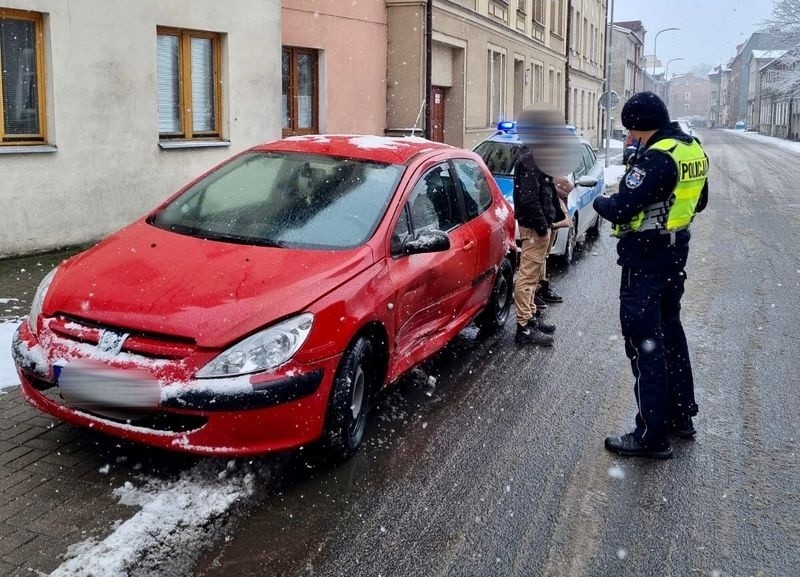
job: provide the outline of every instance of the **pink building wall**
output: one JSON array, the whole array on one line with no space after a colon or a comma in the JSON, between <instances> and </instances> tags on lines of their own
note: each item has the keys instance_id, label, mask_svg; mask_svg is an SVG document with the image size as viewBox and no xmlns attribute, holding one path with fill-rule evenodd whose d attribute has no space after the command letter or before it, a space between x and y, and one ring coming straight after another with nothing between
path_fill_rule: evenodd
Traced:
<instances>
[{"instance_id":1,"label":"pink building wall","mask_svg":"<svg viewBox=\"0 0 800 577\"><path fill-rule=\"evenodd\" d=\"M282 0L282 45L287 46L320 49L319 72L320 98L319 106L320 130L327 133L365 134L383 135L386 123L387 25L385 0L361 0L357 3L341 0Z\"/></svg>"}]
</instances>

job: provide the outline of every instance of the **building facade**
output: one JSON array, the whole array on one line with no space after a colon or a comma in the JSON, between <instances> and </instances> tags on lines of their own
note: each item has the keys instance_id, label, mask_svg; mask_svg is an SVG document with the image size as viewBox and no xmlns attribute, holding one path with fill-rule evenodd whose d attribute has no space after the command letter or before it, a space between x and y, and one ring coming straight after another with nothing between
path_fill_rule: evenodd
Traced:
<instances>
[{"instance_id":1,"label":"building facade","mask_svg":"<svg viewBox=\"0 0 800 577\"><path fill-rule=\"evenodd\" d=\"M759 105L759 124L758 129L760 133L787 139L800 140L800 88L798 81L800 77L800 53L797 49L786 52L760 68L759 73L760 78Z\"/></svg>"},{"instance_id":2,"label":"building facade","mask_svg":"<svg viewBox=\"0 0 800 577\"><path fill-rule=\"evenodd\" d=\"M386 7L383 0L355 3L338 0L282 0L282 136L315 133L383 134L386 123L387 30Z\"/></svg>"},{"instance_id":3,"label":"building facade","mask_svg":"<svg viewBox=\"0 0 800 577\"><path fill-rule=\"evenodd\" d=\"M603 91L605 80L605 43L607 8L607 0L572 0L568 26L569 48L567 73L568 77L566 101L567 121L578 128L582 135L595 145L600 146L600 125L601 119L598 100Z\"/></svg>"},{"instance_id":4,"label":"building facade","mask_svg":"<svg viewBox=\"0 0 800 577\"><path fill-rule=\"evenodd\" d=\"M756 50L768 50L787 49L791 47L790 43L785 39L781 39L778 33L762 32L755 32L742 44L737 47L737 52L731 64L731 84L729 91L731 114L728 124L731 128L737 121L746 121L748 110L748 92L750 81L750 64L752 52Z\"/></svg>"},{"instance_id":5,"label":"building facade","mask_svg":"<svg viewBox=\"0 0 800 577\"><path fill-rule=\"evenodd\" d=\"M470 148L492 133L499 121L515 118L524 107L534 102L548 103L564 112L565 104L567 0L433 0L431 91L432 138L456 146ZM425 65L426 59L425 27L427 2L423 0L386 0L388 29L387 94L387 134L424 134L426 87Z\"/></svg>"},{"instance_id":6,"label":"building facade","mask_svg":"<svg viewBox=\"0 0 800 577\"><path fill-rule=\"evenodd\" d=\"M761 120L762 80L761 69L769 63L783 55L787 51L781 50L752 50L748 65L749 73L747 100L747 111L745 121L748 129L756 131L760 131L759 125Z\"/></svg>"},{"instance_id":7,"label":"building facade","mask_svg":"<svg viewBox=\"0 0 800 577\"><path fill-rule=\"evenodd\" d=\"M676 119L681 118L692 119L700 123L707 121L711 98L711 84L708 78L703 77L690 73L672 76L668 84L668 93L667 104L671 118Z\"/></svg>"},{"instance_id":8,"label":"building facade","mask_svg":"<svg viewBox=\"0 0 800 577\"><path fill-rule=\"evenodd\" d=\"M619 104L611 113L612 134L616 138L622 137L624 128L619 121L619 115L624 105L633 94L645 89L645 80L646 76L642 66L643 60L643 50L646 31L640 21L615 22L613 26L609 25L607 32L611 34L610 43L611 88L619 97Z\"/></svg>"},{"instance_id":9,"label":"building facade","mask_svg":"<svg viewBox=\"0 0 800 577\"><path fill-rule=\"evenodd\" d=\"M2 112L0 139L0 202L3 206L0 234L0 255L12 255L96 240L148 211L189 180L235 152L281 135L279 82L281 45L280 0L239 0L236 10L209 0L194 0L190 11L183 0L106 0L101 6L89 0L0 0Z\"/></svg>"}]
</instances>

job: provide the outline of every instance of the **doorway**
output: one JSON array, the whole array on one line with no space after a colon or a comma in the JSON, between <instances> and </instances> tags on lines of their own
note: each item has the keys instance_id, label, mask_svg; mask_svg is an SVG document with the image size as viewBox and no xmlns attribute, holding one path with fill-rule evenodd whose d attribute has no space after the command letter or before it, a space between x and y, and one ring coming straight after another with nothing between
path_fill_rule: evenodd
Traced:
<instances>
[{"instance_id":1,"label":"doorway","mask_svg":"<svg viewBox=\"0 0 800 577\"><path fill-rule=\"evenodd\" d=\"M431 140L438 142L444 142L445 134L445 112L446 88L434 86L432 89L432 106L431 111L432 121Z\"/></svg>"}]
</instances>

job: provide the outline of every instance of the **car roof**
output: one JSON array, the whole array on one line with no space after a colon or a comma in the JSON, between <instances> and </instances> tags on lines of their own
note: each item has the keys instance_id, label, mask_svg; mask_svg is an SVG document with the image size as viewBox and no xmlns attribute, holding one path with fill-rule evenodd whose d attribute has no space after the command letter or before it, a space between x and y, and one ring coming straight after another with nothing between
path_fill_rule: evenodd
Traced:
<instances>
[{"instance_id":1,"label":"car roof","mask_svg":"<svg viewBox=\"0 0 800 577\"><path fill-rule=\"evenodd\" d=\"M418 137L391 137L367 135L321 135L294 136L256 146L251 150L260 151L272 151L305 153L350 158L396 164L405 164L418 154L436 150L455 149L451 146Z\"/></svg>"},{"instance_id":2,"label":"car roof","mask_svg":"<svg viewBox=\"0 0 800 577\"><path fill-rule=\"evenodd\" d=\"M486 142L488 141L493 142L516 143L521 143L519 136L516 132L508 132L500 130L494 134L480 142ZM579 141L583 144L592 145L586 138L578 137Z\"/></svg>"}]
</instances>

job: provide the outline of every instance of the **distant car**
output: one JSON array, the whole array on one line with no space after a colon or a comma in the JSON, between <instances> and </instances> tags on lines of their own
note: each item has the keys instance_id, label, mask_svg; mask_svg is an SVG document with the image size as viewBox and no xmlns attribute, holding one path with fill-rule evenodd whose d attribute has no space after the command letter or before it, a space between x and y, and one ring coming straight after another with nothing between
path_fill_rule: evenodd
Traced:
<instances>
[{"instance_id":1,"label":"distant car","mask_svg":"<svg viewBox=\"0 0 800 577\"><path fill-rule=\"evenodd\" d=\"M298 447L321 439L331 453L346 458L361 445L371 396L434 354L474 319L483 329L494 330L506 323L512 302L514 223L512 211L480 157L473 152L416 138L309 136L284 139L252 148L210 170L146 216L57 267L39 284L28 319L17 328L12 347L23 396L35 407L65 421L119 437L167 449L215 456L257 454Z\"/></svg>"},{"instance_id":2,"label":"distant car","mask_svg":"<svg viewBox=\"0 0 800 577\"><path fill-rule=\"evenodd\" d=\"M577 242L583 240L586 234L597 235L603 221L593 208L593 200L604 193L605 187L603 162L599 161L588 141L580 138L581 148L581 160L570 176L575 185L567 200L567 206L571 223L571 227L558 229L549 254L567 264L572 261ZM503 195L513 206L513 176L518 154L522 145L513 122L501 122L498 126L497 132L477 145L474 149L482 158L497 182Z\"/></svg>"},{"instance_id":3,"label":"distant car","mask_svg":"<svg viewBox=\"0 0 800 577\"><path fill-rule=\"evenodd\" d=\"M743 121L739 121L735 123L735 129L738 130L746 130L746 123Z\"/></svg>"}]
</instances>

